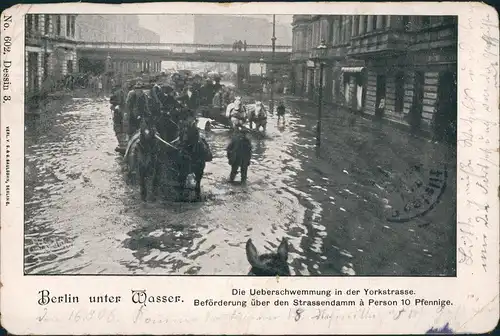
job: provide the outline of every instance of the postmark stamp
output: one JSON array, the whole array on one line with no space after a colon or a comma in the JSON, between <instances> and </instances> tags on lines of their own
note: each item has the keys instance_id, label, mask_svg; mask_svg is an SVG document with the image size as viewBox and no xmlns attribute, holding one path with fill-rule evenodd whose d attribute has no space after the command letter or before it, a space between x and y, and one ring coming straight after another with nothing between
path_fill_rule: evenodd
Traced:
<instances>
[{"instance_id":1,"label":"postmark stamp","mask_svg":"<svg viewBox=\"0 0 500 336\"><path fill-rule=\"evenodd\" d=\"M398 198L395 206L391 208L389 217L387 215L387 221L391 222L402 223L410 221L418 217L423 217L439 204L441 198L446 190L448 177L448 169L445 164L437 166L433 168L425 168L423 164L417 164L408 168L402 175L398 177L396 182L392 184L391 196Z\"/></svg>"}]
</instances>

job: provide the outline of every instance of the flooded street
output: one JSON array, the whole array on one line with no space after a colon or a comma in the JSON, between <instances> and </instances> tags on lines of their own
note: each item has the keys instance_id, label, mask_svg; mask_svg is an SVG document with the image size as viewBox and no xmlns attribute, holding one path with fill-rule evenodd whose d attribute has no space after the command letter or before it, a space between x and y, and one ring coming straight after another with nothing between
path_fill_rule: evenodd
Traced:
<instances>
[{"instance_id":1,"label":"flooded street","mask_svg":"<svg viewBox=\"0 0 500 336\"><path fill-rule=\"evenodd\" d=\"M363 151L379 159L365 155L361 164L349 138L342 139L343 133L324 133L328 137L337 137L338 145L332 147L332 159L315 159L314 120L307 117L305 112L309 107L289 101L285 127L277 127L276 116L269 117L266 137L252 137L254 151L246 186L227 183L230 171L225 150L230 138L229 130L215 129L205 135L212 149L215 159L207 164L202 182L202 203L180 203L161 201L147 203L141 202L138 187L126 185L122 157L114 151L117 144L107 98L73 98L42 120L27 121L25 140L25 273L30 274L109 274L246 275L250 267L245 254L245 242L251 237L259 252L275 251L283 236L290 242L289 263L293 275L454 275L454 235L454 167L450 167L446 191L429 214L400 223L388 222L387 215L397 204L397 196L386 186L394 184L390 172L381 177L379 171L391 170L404 171L398 164L406 164L404 155L387 157L384 150L373 150L366 145L403 149L411 156L411 147L432 158L430 144L427 152L416 139L413 147L410 139L403 145L395 134L381 140L370 128L371 121L359 121L355 128L367 137ZM430 159L424 165L436 163Z\"/></svg>"}]
</instances>

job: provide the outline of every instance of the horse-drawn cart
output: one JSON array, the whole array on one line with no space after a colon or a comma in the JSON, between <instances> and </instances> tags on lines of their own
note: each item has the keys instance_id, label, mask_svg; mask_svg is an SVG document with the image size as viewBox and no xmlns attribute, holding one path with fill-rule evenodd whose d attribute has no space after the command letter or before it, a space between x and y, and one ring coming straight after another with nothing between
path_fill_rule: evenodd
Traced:
<instances>
[{"instance_id":1,"label":"horse-drawn cart","mask_svg":"<svg viewBox=\"0 0 500 336\"><path fill-rule=\"evenodd\" d=\"M203 118L199 118L200 120L203 119L209 119L218 123L222 124L226 126L230 126L230 121L228 117L226 115L226 109L217 106L209 105L208 106L204 106L200 107L200 112L201 113L197 114Z\"/></svg>"}]
</instances>

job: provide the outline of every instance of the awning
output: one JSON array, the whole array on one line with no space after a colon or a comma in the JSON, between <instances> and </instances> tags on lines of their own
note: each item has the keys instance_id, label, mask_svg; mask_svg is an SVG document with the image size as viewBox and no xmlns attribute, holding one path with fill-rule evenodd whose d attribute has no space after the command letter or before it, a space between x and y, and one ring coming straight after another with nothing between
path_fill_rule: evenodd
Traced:
<instances>
[{"instance_id":1,"label":"awning","mask_svg":"<svg viewBox=\"0 0 500 336\"><path fill-rule=\"evenodd\" d=\"M353 73L358 73L362 72L365 68L366 67L342 67L341 70L342 72Z\"/></svg>"}]
</instances>

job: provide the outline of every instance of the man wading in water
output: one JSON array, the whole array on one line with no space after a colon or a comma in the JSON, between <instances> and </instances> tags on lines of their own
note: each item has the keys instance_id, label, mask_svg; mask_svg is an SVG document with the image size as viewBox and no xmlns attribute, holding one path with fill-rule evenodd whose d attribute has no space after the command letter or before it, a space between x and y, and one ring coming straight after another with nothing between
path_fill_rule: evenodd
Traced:
<instances>
[{"instance_id":1,"label":"man wading in water","mask_svg":"<svg viewBox=\"0 0 500 336\"><path fill-rule=\"evenodd\" d=\"M118 145L115 149L115 151L120 153L124 153L126 148L127 142L127 135L124 129L123 121L123 117L125 101L126 97L123 88L119 85L115 85L112 89L112 94L110 98L111 109L113 117L113 126L116 137L117 137Z\"/></svg>"}]
</instances>

